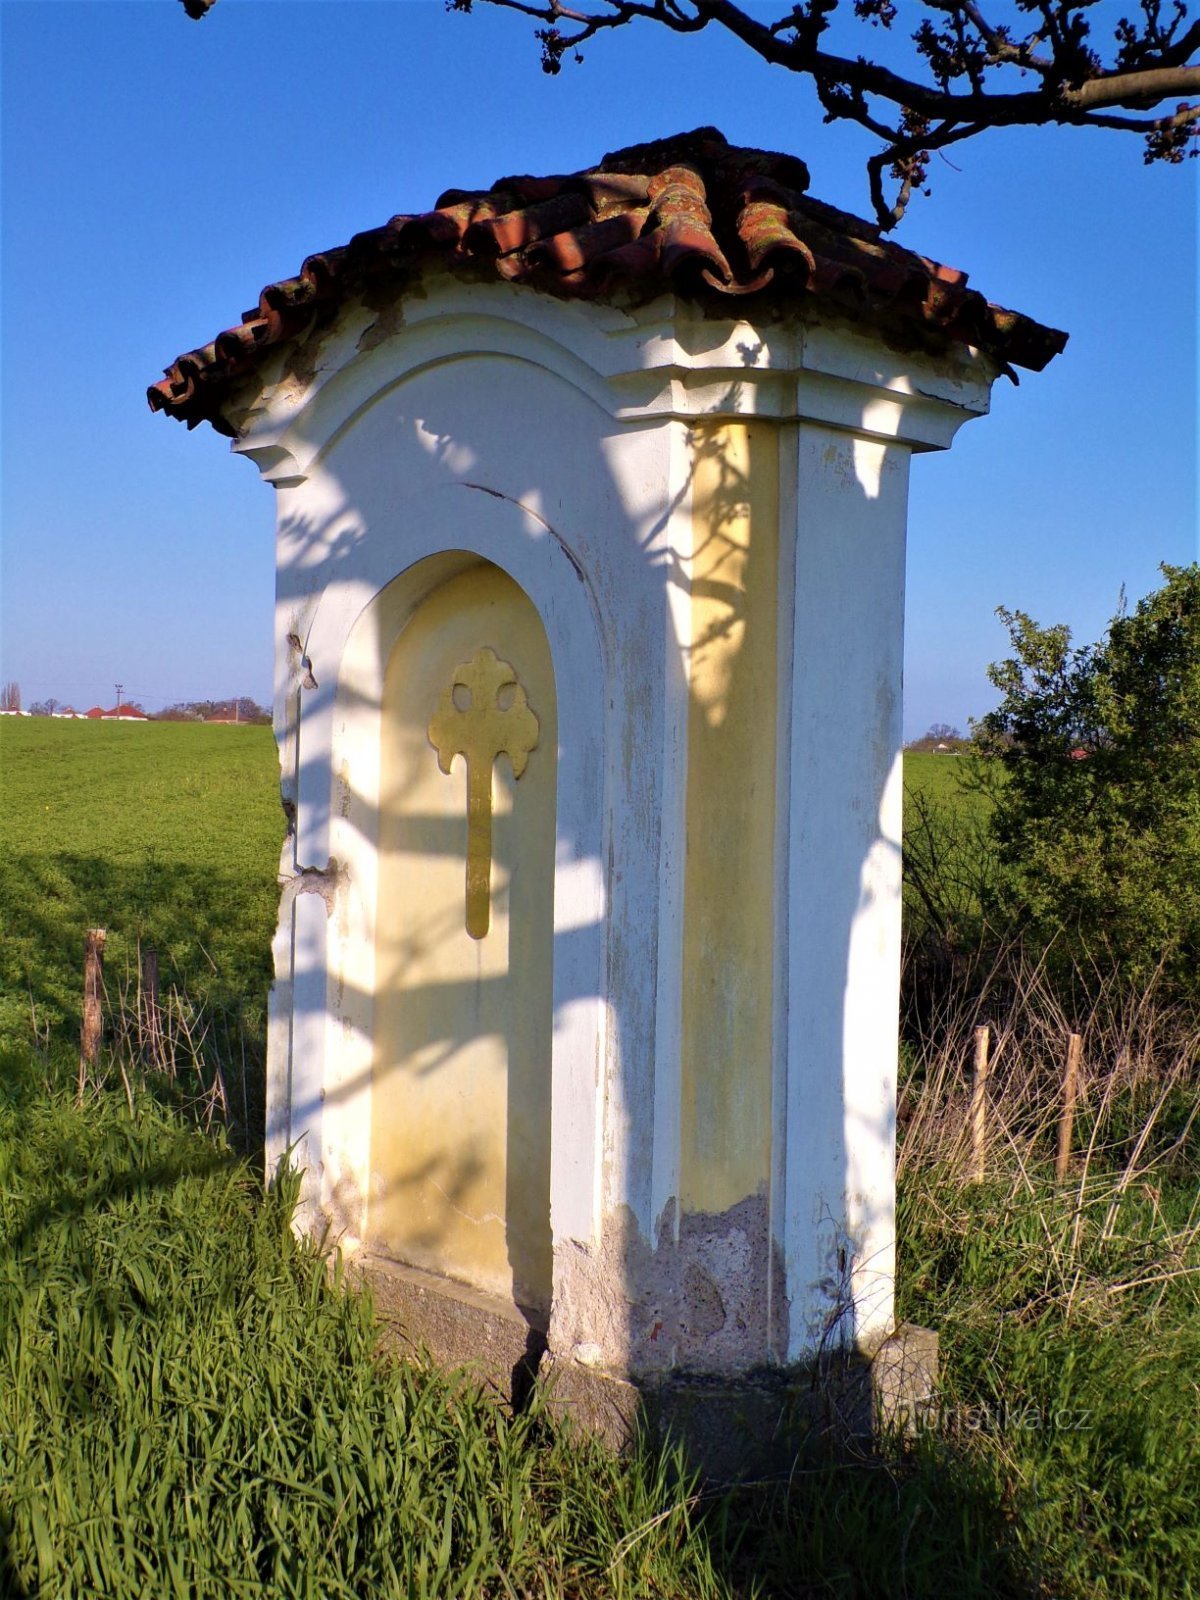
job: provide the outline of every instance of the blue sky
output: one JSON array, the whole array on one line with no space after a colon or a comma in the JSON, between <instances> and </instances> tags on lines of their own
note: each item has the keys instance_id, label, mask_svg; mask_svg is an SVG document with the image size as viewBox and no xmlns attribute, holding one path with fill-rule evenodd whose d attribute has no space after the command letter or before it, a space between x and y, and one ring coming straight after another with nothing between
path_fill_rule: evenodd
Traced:
<instances>
[{"instance_id":1,"label":"blue sky","mask_svg":"<svg viewBox=\"0 0 1200 1600\"><path fill-rule=\"evenodd\" d=\"M528 21L483 7L471 18L448 15L437 0L224 0L197 25L174 0L0 0L2 118L0 679L18 679L25 698L111 704L116 681L152 710L177 699L244 694L270 700L274 495L211 429L187 430L148 411L143 392L173 357L237 321L265 283L295 272L304 256L400 212L428 209L445 187L483 187L506 172L574 170L625 144L713 122L733 141L794 151L810 165L813 194L864 216L869 210L863 162L872 143L855 128L825 127L807 85L718 36L676 39L647 24L593 46L584 65L544 77ZM1138 142L1098 132L1049 131L990 134L933 160L934 196L915 203L897 238L962 269L988 297L1071 333L1069 348L1045 373L996 384L992 416L965 426L949 453L918 458L911 483L905 734L980 714L993 700L984 669L1006 647L997 604L1071 624L1080 642L1099 637L1123 587L1132 601L1156 585L1158 562L1197 559L1197 168L1144 167Z\"/></svg>"}]
</instances>

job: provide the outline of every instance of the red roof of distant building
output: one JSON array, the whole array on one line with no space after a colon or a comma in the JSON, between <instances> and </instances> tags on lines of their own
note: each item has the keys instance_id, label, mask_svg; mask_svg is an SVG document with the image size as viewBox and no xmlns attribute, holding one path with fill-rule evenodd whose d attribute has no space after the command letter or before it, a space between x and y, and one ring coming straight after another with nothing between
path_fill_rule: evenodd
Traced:
<instances>
[{"instance_id":1,"label":"red roof of distant building","mask_svg":"<svg viewBox=\"0 0 1200 1600\"><path fill-rule=\"evenodd\" d=\"M967 273L935 263L881 236L878 227L806 196L809 174L803 162L788 155L731 146L715 128L702 129L608 154L595 169L563 176L503 178L484 191L448 190L429 213L403 215L306 260L298 276L268 285L240 322L206 345L180 356L148 391L149 405L193 426L206 419L220 432L233 433L220 408L232 389L273 349L298 336L348 298L366 291L402 293L432 264L470 276L525 284L560 297L638 303L670 290L729 312L740 297L750 297L755 319L816 307L878 326L892 339L937 349L955 341L981 349L1003 363L1039 370L1066 344L1066 335L990 303L967 285Z\"/></svg>"}]
</instances>

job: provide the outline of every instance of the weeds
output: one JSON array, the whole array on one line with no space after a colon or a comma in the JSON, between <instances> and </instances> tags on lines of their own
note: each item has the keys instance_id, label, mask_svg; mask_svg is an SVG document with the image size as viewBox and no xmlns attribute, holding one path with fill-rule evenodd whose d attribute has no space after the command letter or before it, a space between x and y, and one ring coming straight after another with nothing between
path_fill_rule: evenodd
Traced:
<instances>
[{"instance_id":1,"label":"weeds","mask_svg":"<svg viewBox=\"0 0 1200 1600\"><path fill-rule=\"evenodd\" d=\"M1200 1382L1200 1144L1195 1137L1200 1069L1200 1027L1188 1006L1089 972L1075 990L1092 997L1077 1010L1047 978L1045 968L1010 952L947 996L927 1032L910 1043L900 1157L899 1288L902 1315L939 1329L943 1364L939 1411L928 1423L938 1437L995 1469L1013 1515L1012 1534L1039 1593L1076 1597L1162 1595L1200 1594L1200 1530L1186 1485L1200 1480L1200 1443L1191 1424ZM1054 1183L1053 1155L1066 1037L1074 1028L1084 1036L1084 1088L1068 1180ZM990 1021L993 1043L983 1181L973 1181L967 1134L972 1028Z\"/></svg>"},{"instance_id":2,"label":"weeds","mask_svg":"<svg viewBox=\"0 0 1200 1600\"><path fill-rule=\"evenodd\" d=\"M108 1080L118 1076L131 1111L134 1086L172 1105L208 1132L220 1122L238 1149L253 1161L262 1149L263 1128L262 1054L249 1043L241 1007L225 1006L189 995L174 982L162 994L144 982L146 968L139 951L131 972L126 971L119 986L105 984L105 1013L107 1018L105 1066L94 1088L101 1089Z\"/></svg>"}]
</instances>

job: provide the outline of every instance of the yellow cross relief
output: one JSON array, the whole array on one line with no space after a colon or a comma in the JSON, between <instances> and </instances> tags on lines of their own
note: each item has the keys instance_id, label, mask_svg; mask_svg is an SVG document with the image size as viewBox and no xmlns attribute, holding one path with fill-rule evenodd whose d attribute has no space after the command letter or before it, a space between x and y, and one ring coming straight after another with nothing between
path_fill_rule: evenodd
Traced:
<instances>
[{"instance_id":1,"label":"yellow cross relief","mask_svg":"<svg viewBox=\"0 0 1200 1600\"><path fill-rule=\"evenodd\" d=\"M490 873L492 854L492 768L501 752L510 757L514 779L521 778L531 752L537 747L540 726L511 665L499 659L491 647L483 646L470 661L456 667L450 684L443 692L428 727L428 738L436 751L441 771L449 776L455 755L464 755L467 765L466 933L477 940L486 936L490 922Z\"/></svg>"}]
</instances>

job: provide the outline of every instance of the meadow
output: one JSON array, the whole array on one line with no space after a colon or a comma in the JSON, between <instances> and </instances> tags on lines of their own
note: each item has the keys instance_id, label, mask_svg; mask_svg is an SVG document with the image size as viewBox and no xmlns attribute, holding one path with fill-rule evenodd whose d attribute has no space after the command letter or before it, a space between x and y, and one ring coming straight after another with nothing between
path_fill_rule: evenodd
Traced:
<instances>
[{"instance_id":1,"label":"meadow","mask_svg":"<svg viewBox=\"0 0 1200 1600\"><path fill-rule=\"evenodd\" d=\"M962 782L964 770L969 764L969 757L963 756L910 751L904 754L904 781L906 793L906 815L911 817L913 798L922 797L935 804L955 806L963 802Z\"/></svg>"},{"instance_id":2,"label":"meadow","mask_svg":"<svg viewBox=\"0 0 1200 1600\"><path fill-rule=\"evenodd\" d=\"M174 998L199 1044L247 1061L246 1088L257 1085L265 1044L265 1005L278 894L277 875L284 834L274 739L268 727L72 721L6 718L0 726L0 901L6 910L0 936L0 1041L34 1038L46 1049L71 1051L78 1038L83 938L88 927L106 928L105 977L112 1011L136 993L140 952L157 951L164 998Z\"/></svg>"},{"instance_id":3,"label":"meadow","mask_svg":"<svg viewBox=\"0 0 1200 1600\"><path fill-rule=\"evenodd\" d=\"M816 1445L789 1480L727 1490L695 1484L681 1458L644 1449L621 1461L550 1420L539 1401L515 1418L463 1378L381 1347L369 1300L345 1290L335 1266L289 1232L294 1176L265 1191L254 1163L256 1096L282 825L270 731L250 728L60 724L0 721L0 887L5 913L0 962L0 1593L29 1596L604 1596L1071 1597L1200 1596L1200 1441L1193 1426L1200 1373L1196 1033L1149 997L1103 991L1086 1017L1067 1019L1033 963L1016 985L964 989L906 1041L901 1109L899 1313L941 1332L942 1392L918 1436L854 1455ZM146 1065L134 1032L111 1027L100 1080L75 1096L81 945L86 926L107 926L110 1013L120 1019L142 946L153 944L185 1020L172 1073ZM1085 1079L1069 1181L1053 1182L1055 1102L1067 1021L1085 1030ZM972 1177L967 1139L971 1033L986 1017L995 1042L984 1176ZM947 757L921 757L909 770L938 813L958 809ZM219 1106L211 1093L214 1061L231 1091Z\"/></svg>"}]
</instances>

